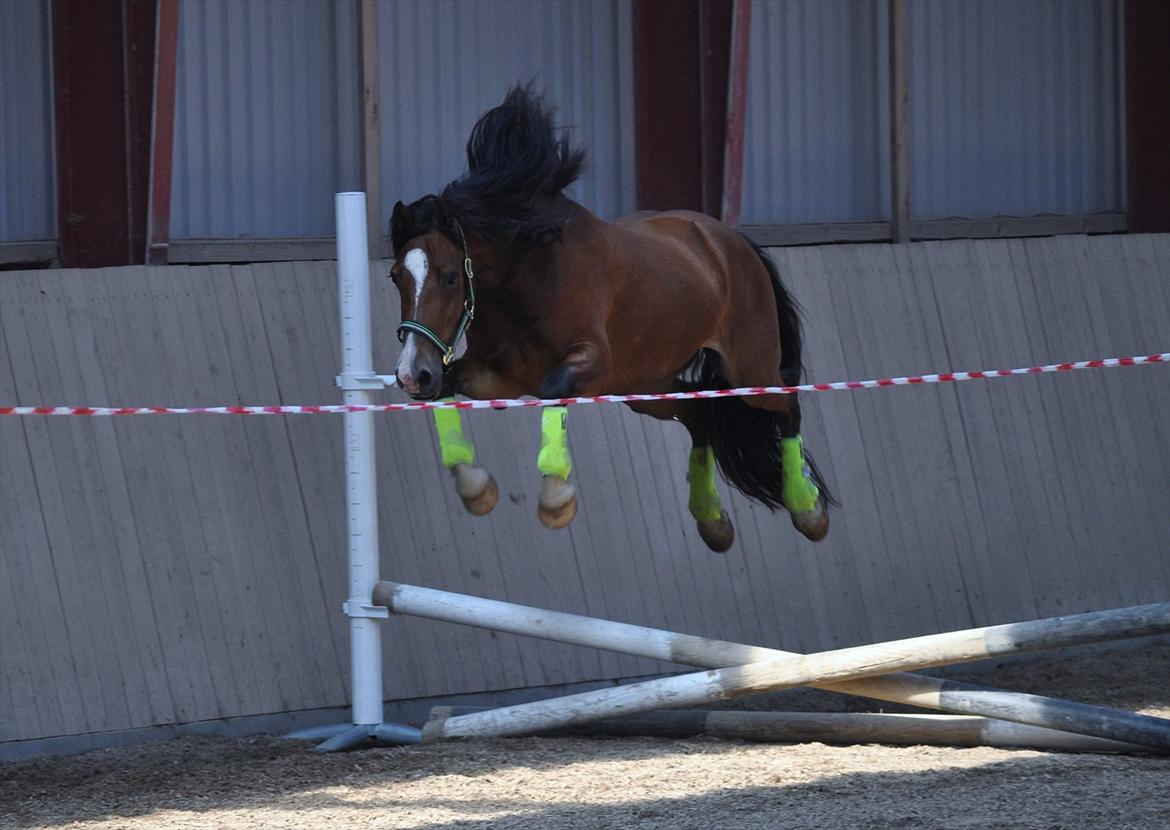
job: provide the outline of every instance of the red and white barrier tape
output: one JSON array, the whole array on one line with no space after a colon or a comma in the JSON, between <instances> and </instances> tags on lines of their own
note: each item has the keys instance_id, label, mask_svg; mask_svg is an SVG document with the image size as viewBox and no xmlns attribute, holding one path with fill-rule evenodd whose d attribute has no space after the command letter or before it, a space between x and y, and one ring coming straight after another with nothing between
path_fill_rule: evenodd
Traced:
<instances>
[{"instance_id":1,"label":"red and white barrier tape","mask_svg":"<svg viewBox=\"0 0 1170 830\"><path fill-rule=\"evenodd\" d=\"M716 398L846 390L965 381L1088 369L1170 363L1170 351L1149 355L1089 360L1012 369L955 372L855 381L846 381L775 387L748 387L720 390L647 394L609 395L552 399L515 399L436 401L364 405L165 407L88 407L42 406L38 407L0 406L0 415L62 415L77 416L172 415L199 414L255 415L338 414L354 412L395 412L446 408L463 409L503 409L517 407Z\"/></svg>"}]
</instances>

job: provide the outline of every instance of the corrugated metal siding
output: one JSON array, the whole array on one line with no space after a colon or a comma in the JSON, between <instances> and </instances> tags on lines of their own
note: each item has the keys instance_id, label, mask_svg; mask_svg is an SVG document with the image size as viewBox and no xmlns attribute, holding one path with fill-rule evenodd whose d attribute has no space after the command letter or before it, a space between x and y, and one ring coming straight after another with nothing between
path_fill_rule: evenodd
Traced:
<instances>
[{"instance_id":1,"label":"corrugated metal siding","mask_svg":"<svg viewBox=\"0 0 1170 830\"><path fill-rule=\"evenodd\" d=\"M480 460L496 477L503 498L489 518L466 514L439 459L430 416L419 412L378 417L381 569L385 578L727 639L806 652L966 627L1155 601L1170 593L1170 435L1168 366L803 397L805 439L843 504L824 543L807 543L784 517L736 496L726 500L738 537L728 555L711 555L697 537L686 506L686 431L615 406L574 408L569 423L582 508L568 531L549 532L536 521L538 412L471 412L465 420ZM343 705L347 699L347 626L338 606L345 593L345 497L339 417L207 418L0 418L0 759L9 741ZM885 376L937 369L1027 365L1085 356L1143 353L1170 339L1170 234L784 248L771 253L806 314L806 362L812 381ZM0 279L0 401L22 404L315 403L337 401L337 289L333 262L257 265L14 272ZM385 622L387 698L399 699L633 676L663 668L653 662L397 617ZM393 366L398 303L387 279L373 281L376 368Z\"/></svg>"},{"instance_id":2,"label":"corrugated metal siding","mask_svg":"<svg viewBox=\"0 0 1170 830\"><path fill-rule=\"evenodd\" d=\"M861 221L888 218L889 184L887 4L861 3L854 0L791 0L753 4L752 14L742 222L749 224Z\"/></svg>"},{"instance_id":3,"label":"corrugated metal siding","mask_svg":"<svg viewBox=\"0 0 1170 830\"><path fill-rule=\"evenodd\" d=\"M300 0L278 3L205 2L181 4L172 238L201 238L327 236L332 232L332 193L359 187L360 116L358 109L357 5L353 0L331 3ZM632 47L629 0L534 3L510 1L459 2L383 2L378 5L380 47L383 202L388 205L435 191L464 170L463 148L472 124L485 110L499 102L511 84L535 78L559 107L563 123L591 150L588 170L570 194L605 216L615 216L634 208Z\"/></svg>"},{"instance_id":4,"label":"corrugated metal siding","mask_svg":"<svg viewBox=\"0 0 1170 830\"><path fill-rule=\"evenodd\" d=\"M333 231L333 192L359 187L359 135L356 0L257 2L205 0L181 4L171 238L200 238L330 236Z\"/></svg>"},{"instance_id":5,"label":"corrugated metal siding","mask_svg":"<svg viewBox=\"0 0 1170 830\"><path fill-rule=\"evenodd\" d=\"M634 209L634 166L632 39L629 0L538 3L513 0L425 0L421 2L381 3L378 8L381 66L382 182L385 221L395 200L409 201L438 190L465 170L465 144L472 125L483 112L499 103L510 86L533 79L559 109L561 123L572 128L572 140L589 146L587 170L569 194L608 219Z\"/></svg>"},{"instance_id":6,"label":"corrugated metal siding","mask_svg":"<svg viewBox=\"0 0 1170 830\"><path fill-rule=\"evenodd\" d=\"M911 208L914 218L981 217L994 215L1083 214L1123 209L1117 10L1114 0L951 0L909 3L909 83L911 130Z\"/></svg>"},{"instance_id":7,"label":"corrugated metal siding","mask_svg":"<svg viewBox=\"0 0 1170 830\"><path fill-rule=\"evenodd\" d=\"M56 238L56 217L54 148L52 118L50 31L48 0L0 0L0 159L0 241L46 240Z\"/></svg>"}]
</instances>

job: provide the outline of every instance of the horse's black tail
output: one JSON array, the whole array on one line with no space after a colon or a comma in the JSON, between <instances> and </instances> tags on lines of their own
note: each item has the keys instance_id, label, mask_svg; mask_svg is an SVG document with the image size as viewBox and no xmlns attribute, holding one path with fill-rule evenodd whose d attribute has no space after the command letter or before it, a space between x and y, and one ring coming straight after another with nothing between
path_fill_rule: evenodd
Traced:
<instances>
[{"instance_id":1,"label":"horse's black tail","mask_svg":"<svg viewBox=\"0 0 1170 830\"><path fill-rule=\"evenodd\" d=\"M783 506L782 495L780 416L770 411L747 405L741 398L708 399L712 420L712 449L720 471L726 481L745 495L774 510ZM785 385L798 385L801 377L802 330L799 307L780 279L777 269L765 252L748 239L769 274L776 302L782 355L780 373ZM688 384L701 389L728 388L732 383L720 373L719 357L704 350L693 360L687 378ZM812 458L806 453L806 459L813 479L828 503L837 504Z\"/></svg>"}]
</instances>

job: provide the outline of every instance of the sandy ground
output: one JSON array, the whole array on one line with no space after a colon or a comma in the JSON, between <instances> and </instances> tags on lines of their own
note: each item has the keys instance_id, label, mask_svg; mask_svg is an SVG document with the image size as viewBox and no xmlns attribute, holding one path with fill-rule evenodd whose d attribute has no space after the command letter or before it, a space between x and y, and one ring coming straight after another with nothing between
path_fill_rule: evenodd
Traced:
<instances>
[{"instance_id":1,"label":"sandy ground","mask_svg":"<svg viewBox=\"0 0 1170 830\"><path fill-rule=\"evenodd\" d=\"M325 757L308 752L308 744L260 737L236 740L192 738L63 758L0 765L0 828L391 828L535 830L578 828L998 828L1049 830L1081 828L1170 828L1170 757L1042 753L1036 751L971 748L749 744L711 739L589 738L539 738L464 741L418 747L372 749ZM1056 695L1170 717L1170 648L1169 644L1126 653L1029 663L969 677L977 683ZM818 692L753 700L750 708L862 708L854 701Z\"/></svg>"}]
</instances>

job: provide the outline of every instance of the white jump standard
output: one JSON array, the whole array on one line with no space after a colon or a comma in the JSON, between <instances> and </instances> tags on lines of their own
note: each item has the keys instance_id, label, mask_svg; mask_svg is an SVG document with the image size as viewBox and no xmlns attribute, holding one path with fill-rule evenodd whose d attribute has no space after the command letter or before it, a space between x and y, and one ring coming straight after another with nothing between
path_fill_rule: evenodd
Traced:
<instances>
[{"instance_id":1,"label":"white jump standard","mask_svg":"<svg viewBox=\"0 0 1170 830\"><path fill-rule=\"evenodd\" d=\"M318 727L292 733L289 737L314 740L328 738L317 750L334 751L355 747L373 738L389 743L413 743L419 740L419 730L407 725L383 722L381 632L378 619L387 617L386 609L370 605L370 597L379 577L374 412L345 412L344 421L349 586L349 594L342 611L350 618L352 723ZM375 374L373 367L369 268L365 193L348 192L335 195L342 358L342 370L337 379L345 405L373 405L375 392L393 385L394 377Z\"/></svg>"}]
</instances>

